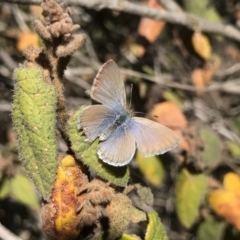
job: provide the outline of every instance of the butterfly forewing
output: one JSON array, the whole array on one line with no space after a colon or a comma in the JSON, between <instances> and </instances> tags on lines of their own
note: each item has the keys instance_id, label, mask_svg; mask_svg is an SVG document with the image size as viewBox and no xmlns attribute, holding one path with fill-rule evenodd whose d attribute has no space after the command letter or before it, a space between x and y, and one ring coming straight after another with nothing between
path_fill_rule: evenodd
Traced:
<instances>
[{"instance_id":1,"label":"butterfly forewing","mask_svg":"<svg viewBox=\"0 0 240 240\"><path fill-rule=\"evenodd\" d=\"M177 146L179 139L178 137L173 131L166 127L148 119L141 118L137 117L133 117L130 122L129 125L129 129L132 133L134 135L137 146L140 152L145 156L150 156L155 155L162 154L168 151Z\"/></svg>"},{"instance_id":2,"label":"butterfly forewing","mask_svg":"<svg viewBox=\"0 0 240 240\"><path fill-rule=\"evenodd\" d=\"M136 148L135 140L133 134L128 130L126 126L120 126L114 131L106 141L100 143L98 148L98 152L97 152L100 159L109 164L115 166L122 166L128 164L132 159L134 155Z\"/></svg>"},{"instance_id":3,"label":"butterfly forewing","mask_svg":"<svg viewBox=\"0 0 240 240\"><path fill-rule=\"evenodd\" d=\"M82 128L86 136L88 141L91 142L95 140L100 134L112 124L115 119L115 115L112 109L104 105L94 105L87 107L84 109L82 114L80 118L80 128Z\"/></svg>"},{"instance_id":4,"label":"butterfly forewing","mask_svg":"<svg viewBox=\"0 0 240 240\"><path fill-rule=\"evenodd\" d=\"M126 104L126 97L124 85L122 80L121 77L119 69L116 63L112 60L110 60L102 66L94 80L92 88L90 94L91 98L97 101L98 102L108 106L117 111L120 112L125 108Z\"/></svg>"}]
</instances>

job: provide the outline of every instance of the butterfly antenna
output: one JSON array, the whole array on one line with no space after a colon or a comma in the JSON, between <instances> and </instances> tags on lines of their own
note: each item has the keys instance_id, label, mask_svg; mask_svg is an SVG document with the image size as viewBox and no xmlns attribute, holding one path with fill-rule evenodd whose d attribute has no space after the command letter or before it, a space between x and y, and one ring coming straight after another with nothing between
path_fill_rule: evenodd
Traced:
<instances>
[{"instance_id":1,"label":"butterfly antenna","mask_svg":"<svg viewBox=\"0 0 240 240\"><path fill-rule=\"evenodd\" d=\"M130 98L129 106L129 110L131 108L132 100L132 96L133 84L131 84Z\"/></svg>"}]
</instances>

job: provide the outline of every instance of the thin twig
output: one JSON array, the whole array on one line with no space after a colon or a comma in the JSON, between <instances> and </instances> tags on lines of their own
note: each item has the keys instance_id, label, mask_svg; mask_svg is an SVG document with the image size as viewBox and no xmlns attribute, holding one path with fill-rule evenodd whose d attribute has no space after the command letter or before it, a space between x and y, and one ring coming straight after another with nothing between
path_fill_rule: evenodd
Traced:
<instances>
[{"instance_id":1,"label":"thin twig","mask_svg":"<svg viewBox=\"0 0 240 240\"><path fill-rule=\"evenodd\" d=\"M18 25L21 30L21 31L26 32L30 32L30 30L28 26L24 20L24 19L21 12L18 7L17 5L13 5L11 9L12 9L13 13L14 16Z\"/></svg>"},{"instance_id":2,"label":"thin twig","mask_svg":"<svg viewBox=\"0 0 240 240\"><path fill-rule=\"evenodd\" d=\"M16 68L17 68L18 65L10 55L9 53L2 48L1 50L0 48L0 57L4 64L8 69L13 70Z\"/></svg>"},{"instance_id":3,"label":"thin twig","mask_svg":"<svg viewBox=\"0 0 240 240\"><path fill-rule=\"evenodd\" d=\"M158 10L154 8L148 7L142 4L134 3L130 1L122 0L69 0L65 2L70 5L78 5L97 10L108 9L117 11L124 12L150 18L157 20L162 20L167 22L184 26L195 31L201 31L216 34L220 34L227 37L240 41L240 31L236 28L231 25L227 25L215 22L209 21L200 17L190 14L183 12L174 12L163 10ZM32 4L38 4L42 3L42 0L8 0L7 3Z\"/></svg>"},{"instance_id":4,"label":"thin twig","mask_svg":"<svg viewBox=\"0 0 240 240\"><path fill-rule=\"evenodd\" d=\"M222 69L217 70L217 72L215 74L216 76L221 77L228 76L233 74L239 71L240 71L240 63L237 63L235 64L230 67L226 69L220 70Z\"/></svg>"},{"instance_id":5,"label":"thin twig","mask_svg":"<svg viewBox=\"0 0 240 240\"><path fill-rule=\"evenodd\" d=\"M137 77L154 82L160 85L166 86L167 87L179 89L188 91L192 91L194 92L199 90L199 89L195 87L190 85L172 82L173 78L174 77L169 74L164 74L159 77L153 76L128 69L121 69L121 70L124 74ZM206 87L200 90L204 92L217 91L221 91L234 94L240 94L240 79L235 79L231 80L226 81L228 82L222 83L213 83L207 87ZM161 77L164 81L160 80L160 77Z\"/></svg>"},{"instance_id":6,"label":"thin twig","mask_svg":"<svg viewBox=\"0 0 240 240\"><path fill-rule=\"evenodd\" d=\"M0 101L0 112L11 112L12 110L12 104L6 101Z\"/></svg>"},{"instance_id":7,"label":"thin twig","mask_svg":"<svg viewBox=\"0 0 240 240\"><path fill-rule=\"evenodd\" d=\"M100 62L98 58L97 54L92 43L91 39L87 33L88 32L82 31L84 34L86 40L85 45L87 51L89 56L90 56L90 58L94 65L95 64L97 66L99 66Z\"/></svg>"}]
</instances>

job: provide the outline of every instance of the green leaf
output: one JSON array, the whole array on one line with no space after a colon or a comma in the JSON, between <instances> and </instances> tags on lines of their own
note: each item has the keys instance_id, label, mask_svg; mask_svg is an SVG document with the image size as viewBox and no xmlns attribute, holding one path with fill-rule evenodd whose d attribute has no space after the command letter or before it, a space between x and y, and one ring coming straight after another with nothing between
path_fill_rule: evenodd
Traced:
<instances>
[{"instance_id":1,"label":"green leaf","mask_svg":"<svg viewBox=\"0 0 240 240\"><path fill-rule=\"evenodd\" d=\"M140 199L142 203L146 204L147 205L152 206L154 202L154 197L152 193L150 188L146 187L143 186L139 184L135 184L135 186L136 192Z\"/></svg>"},{"instance_id":2,"label":"green leaf","mask_svg":"<svg viewBox=\"0 0 240 240\"><path fill-rule=\"evenodd\" d=\"M183 100L174 92L170 90L165 90L163 93L163 98L164 96L165 100L170 101L174 103L180 108L184 107L183 106Z\"/></svg>"},{"instance_id":3,"label":"green leaf","mask_svg":"<svg viewBox=\"0 0 240 240\"><path fill-rule=\"evenodd\" d=\"M187 169L183 169L179 174L177 178L176 185L176 194L175 205L177 214L180 221L183 225L187 228L191 227L198 216L199 207L202 200L206 193L207 185L207 183L205 175L201 174L197 174L193 175L189 173Z\"/></svg>"},{"instance_id":4,"label":"green leaf","mask_svg":"<svg viewBox=\"0 0 240 240\"><path fill-rule=\"evenodd\" d=\"M228 141L227 144L229 150L234 157L240 157L240 145L234 142L230 141Z\"/></svg>"},{"instance_id":5,"label":"green leaf","mask_svg":"<svg viewBox=\"0 0 240 240\"><path fill-rule=\"evenodd\" d=\"M232 119L232 122L234 127L239 134L240 132L240 114L235 115Z\"/></svg>"},{"instance_id":6,"label":"green leaf","mask_svg":"<svg viewBox=\"0 0 240 240\"><path fill-rule=\"evenodd\" d=\"M80 160L90 168L96 172L100 177L118 186L126 186L128 182L129 178L129 170L128 166L118 167L114 167L107 164L98 158L97 153L98 140L97 140L90 144L90 143L85 142L85 137L82 131L79 131L77 127L80 116L85 106L83 106L69 119L68 126L68 131L71 143L71 147L74 152L79 160Z\"/></svg>"},{"instance_id":7,"label":"green leaf","mask_svg":"<svg viewBox=\"0 0 240 240\"><path fill-rule=\"evenodd\" d=\"M0 189L0 199L4 199L9 195L11 190L10 186L10 182L9 178L5 177L2 179L1 178Z\"/></svg>"},{"instance_id":8,"label":"green leaf","mask_svg":"<svg viewBox=\"0 0 240 240\"><path fill-rule=\"evenodd\" d=\"M12 115L15 132L17 137L20 157L28 174L33 181L36 187L45 200L49 199L54 184L57 166L57 147L55 135L56 115L55 117L56 105L56 96L54 87L44 81L43 72L38 68L20 68L15 70L14 77L16 81Z\"/></svg>"},{"instance_id":9,"label":"green leaf","mask_svg":"<svg viewBox=\"0 0 240 240\"><path fill-rule=\"evenodd\" d=\"M150 75L154 76L154 72L153 68L147 65L143 65L142 70L149 75Z\"/></svg>"},{"instance_id":10,"label":"green leaf","mask_svg":"<svg viewBox=\"0 0 240 240\"><path fill-rule=\"evenodd\" d=\"M148 214L149 224L148 224L144 240L168 240L168 238L165 231L164 227L161 222L158 216L158 213L154 211Z\"/></svg>"},{"instance_id":11,"label":"green leaf","mask_svg":"<svg viewBox=\"0 0 240 240\"><path fill-rule=\"evenodd\" d=\"M209 239L214 240L222 240L225 230L225 224L226 223L215 220L213 217L209 217L203 222L202 222L198 228L197 233L197 239L200 240L205 240Z\"/></svg>"},{"instance_id":12,"label":"green leaf","mask_svg":"<svg viewBox=\"0 0 240 240\"><path fill-rule=\"evenodd\" d=\"M22 203L27 205L31 207L37 208L41 207L39 205L39 201L35 191L34 190L33 186L29 179L25 176L21 174L19 174L14 177L15 178L10 179L11 191L11 195L17 200Z\"/></svg>"},{"instance_id":13,"label":"green leaf","mask_svg":"<svg viewBox=\"0 0 240 240\"><path fill-rule=\"evenodd\" d=\"M117 240L141 240L141 238L135 235L124 234Z\"/></svg>"},{"instance_id":14,"label":"green leaf","mask_svg":"<svg viewBox=\"0 0 240 240\"><path fill-rule=\"evenodd\" d=\"M166 175L166 171L161 161L158 157L154 156L149 157L145 157L138 152L137 151L136 159L138 166L140 170L148 181L155 186L160 186Z\"/></svg>"},{"instance_id":15,"label":"green leaf","mask_svg":"<svg viewBox=\"0 0 240 240\"><path fill-rule=\"evenodd\" d=\"M200 135L204 145L204 149L202 154L202 158L204 162L208 167L213 168L218 164L221 162L222 153L221 150L221 143L218 137L215 132L207 128L204 128L200 130Z\"/></svg>"},{"instance_id":16,"label":"green leaf","mask_svg":"<svg viewBox=\"0 0 240 240\"><path fill-rule=\"evenodd\" d=\"M186 11L193 14L201 17L214 22L222 22L221 17L217 11L216 10L213 4L208 0L195 1L189 0L183 0L183 3ZM197 29L197 26L196 27Z\"/></svg>"},{"instance_id":17,"label":"green leaf","mask_svg":"<svg viewBox=\"0 0 240 240\"><path fill-rule=\"evenodd\" d=\"M133 207L131 216L130 219L131 217L131 222L136 223L138 223L142 221L146 221L147 220L146 217L146 213L134 207Z\"/></svg>"}]
</instances>

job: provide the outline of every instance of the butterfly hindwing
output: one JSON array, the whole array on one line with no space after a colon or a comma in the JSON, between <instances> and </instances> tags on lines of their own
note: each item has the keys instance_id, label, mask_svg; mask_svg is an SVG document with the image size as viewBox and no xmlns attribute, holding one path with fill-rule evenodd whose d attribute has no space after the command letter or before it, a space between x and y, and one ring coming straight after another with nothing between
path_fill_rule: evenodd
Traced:
<instances>
[{"instance_id":1,"label":"butterfly hindwing","mask_svg":"<svg viewBox=\"0 0 240 240\"><path fill-rule=\"evenodd\" d=\"M179 140L177 136L173 131L166 127L162 125L148 119L137 117L133 117L130 122L129 125L129 129L132 133L134 136L137 146L137 147L141 153L145 156L149 156L162 154L170 150L176 146L178 144Z\"/></svg>"},{"instance_id":2,"label":"butterfly hindwing","mask_svg":"<svg viewBox=\"0 0 240 240\"><path fill-rule=\"evenodd\" d=\"M109 164L115 166L122 166L128 164L132 159L135 153L136 147L135 140L133 134L128 129L128 127L122 125L115 130L106 141L100 143L98 149L97 153L100 159Z\"/></svg>"}]
</instances>

